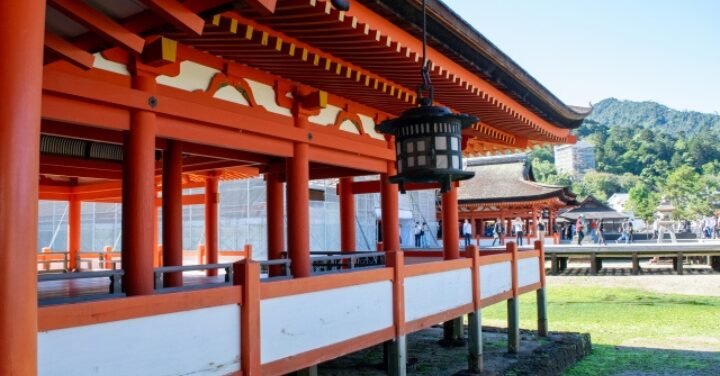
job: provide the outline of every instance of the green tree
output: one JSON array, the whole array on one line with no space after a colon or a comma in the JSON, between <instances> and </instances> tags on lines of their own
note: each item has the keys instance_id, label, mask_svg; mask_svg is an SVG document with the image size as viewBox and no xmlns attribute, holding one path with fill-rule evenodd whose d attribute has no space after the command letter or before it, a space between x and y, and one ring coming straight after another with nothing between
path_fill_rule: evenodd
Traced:
<instances>
[{"instance_id":1,"label":"green tree","mask_svg":"<svg viewBox=\"0 0 720 376\"><path fill-rule=\"evenodd\" d=\"M714 183L711 179L701 176L695 169L687 165L682 165L671 172L661 186L661 193L665 197L675 206L676 210L674 214L677 218L688 218L700 215L707 215L712 213L712 194L716 189L713 187Z\"/></svg>"},{"instance_id":2,"label":"green tree","mask_svg":"<svg viewBox=\"0 0 720 376\"><path fill-rule=\"evenodd\" d=\"M634 212L635 216L642 219L648 223L652 221L658 204L657 194L649 190L645 184L638 182L634 187L629 190L628 209Z\"/></svg>"}]
</instances>

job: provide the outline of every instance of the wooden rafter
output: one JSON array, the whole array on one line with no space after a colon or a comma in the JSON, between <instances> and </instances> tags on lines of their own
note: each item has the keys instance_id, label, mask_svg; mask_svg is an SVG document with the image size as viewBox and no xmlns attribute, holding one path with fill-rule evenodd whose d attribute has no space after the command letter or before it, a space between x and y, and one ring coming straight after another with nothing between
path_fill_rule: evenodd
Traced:
<instances>
[{"instance_id":1,"label":"wooden rafter","mask_svg":"<svg viewBox=\"0 0 720 376\"><path fill-rule=\"evenodd\" d=\"M142 2L167 21L179 29L195 35L201 35L205 24L204 20L195 13L179 2L175 0L142 0Z\"/></svg>"},{"instance_id":2,"label":"wooden rafter","mask_svg":"<svg viewBox=\"0 0 720 376\"><path fill-rule=\"evenodd\" d=\"M94 56L56 35L46 30L44 40L44 47L76 66L83 69L91 69L94 61Z\"/></svg>"},{"instance_id":3,"label":"wooden rafter","mask_svg":"<svg viewBox=\"0 0 720 376\"><path fill-rule=\"evenodd\" d=\"M106 15L98 11L79 0L48 0L49 5L108 40L130 51L138 53L142 52L145 43L144 39L130 31L116 22Z\"/></svg>"}]
</instances>

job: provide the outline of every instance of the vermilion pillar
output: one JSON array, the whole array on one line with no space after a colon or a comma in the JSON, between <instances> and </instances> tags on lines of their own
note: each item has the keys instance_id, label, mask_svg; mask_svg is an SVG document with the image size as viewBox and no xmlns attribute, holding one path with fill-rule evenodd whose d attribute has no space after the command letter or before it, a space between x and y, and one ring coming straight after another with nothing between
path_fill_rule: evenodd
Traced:
<instances>
[{"instance_id":1,"label":"vermilion pillar","mask_svg":"<svg viewBox=\"0 0 720 376\"><path fill-rule=\"evenodd\" d=\"M453 184L448 192L442 194L443 239L444 259L448 260L459 258L459 230L460 232L458 217L457 187Z\"/></svg>"},{"instance_id":2,"label":"vermilion pillar","mask_svg":"<svg viewBox=\"0 0 720 376\"><path fill-rule=\"evenodd\" d=\"M218 264L218 204L219 200L218 185L218 176L211 176L205 179L205 235L206 255L207 264ZM207 271L207 276L217 276L218 272L216 268Z\"/></svg>"},{"instance_id":3,"label":"vermilion pillar","mask_svg":"<svg viewBox=\"0 0 720 376\"><path fill-rule=\"evenodd\" d=\"M353 181L351 177L340 178L339 188L340 214L341 246L341 251L348 252L356 251L355 224L355 203L352 188Z\"/></svg>"},{"instance_id":4,"label":"vermilion pillar","mask_svg":"<svg viewBox=\"0 0 720 376\"><path fill-rule=\"evenodd\" d=\"M153 272L154 229L156 225L153 221L156 212L155 199L155 154L156 114L150 111L136 110L131 113L130 129L126 134L124 149L122 230L122 262L124 271L123 286L127 295L137 295L152 294L154 289ZM149 98L154 93L156 85L154 77L136 74L133 78L133 88L147 92Z\"/></svg>"},{"instance_id":5,"label":"vermilion pillar","mask_svg":"<svg viewBox=\"0 0 720 376\"><path fill-rule=\"evenodd\" d=\"M0 61L0 375L33 375L37 373L37 280L36 274L39 156L44 22L45 0L29 0L20 2L0 1L0 38L3 42L3 53Z\"/></svg>"},{"instance_id":6,"label":"vermilion pillar","mask_svg":"<svg viewBox=\"0 0 720 376\"><path fill-rule=\"evenodd\" d=\"M74 271L78 267L77 260L81 245L81 217L82 213L81 208L81 201L73 197L68 203L68 242L69 264L69 269Z\"/></svg>"},{"instance_id":7,"label":"vermilion pillar","mask_svg":"<svg viewBox=\"0 0 720 376\"><path fill-rule=\"evenodd\" d=\"M293 277L298 278L311 276L309 226L309 158L308 153L309 145L304 142L295 142L293 149L293 157L287 159L286 173L287 179L287 217L288 253L291 260L291 268ZM298 113L295 116L295 125L299 128L307 128L307 115Z\"/></svg>"},{"instance_id":8,"label":"vermilion pillar","mask_svg":"<svg viewBox=\"0 0 720 376\"><path fill-rule=\"evenodd\" d=\"M396 173L395 162L388 162L388 174L382 174L380 178L381 182L381 194L383 247L385 252L400 251L399 217L398 186L389 182L388 177Z\"/></svg>"},{"instance_id":9,"label":"vermilion pillar","mask_svg":"<svg viewBox=\"0 0 720 376\"><path fill-rule=\"evenodd\" d=\"M283 182L278 174L271 174L269 173L265 175L266 180L267 208L266 212L267 218L267 231L268 259L280 259L285 248L284 223L284 203ZM277 276L282 275L282 268L276 267L271 267L270 272L271 276Z\"/></svg>"},{"instance_id":10,"label":"vermilion pillar","mask_svg":"<svg viewBox=\"0 0 720 376\"><path fill-rule=\"evenodd\" d=\"M183 246L182 241L183 237L182 220L182 146L180 142L168 140L163 155L162 186L162 240L163 266L183 266ZM163 277L163 287L175 287L182 286L183 282L182 273L165 273Z\"/></svg>"}]
</instances>

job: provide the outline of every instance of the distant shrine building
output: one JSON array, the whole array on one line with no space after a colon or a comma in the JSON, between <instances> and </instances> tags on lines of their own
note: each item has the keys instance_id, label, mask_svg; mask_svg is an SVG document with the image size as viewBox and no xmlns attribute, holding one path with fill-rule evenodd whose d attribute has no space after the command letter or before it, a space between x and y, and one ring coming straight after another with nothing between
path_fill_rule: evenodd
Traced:
<instances>
[{"instance_id":1,"label":"distant shrine building","mask_svg":"<svg viewBox=\"0 0 720 376\"><path fill-rule=\"evenodd\" d=\"M443 240L440 251L405 255L410 225L434 214L436 183L409 183L403 197L388 178L396 175L396 160L406 154L395 149L394 137L377 133L375 126L416 106L422 65L422 7L420 1L356 0L350 2L313 0L105 1L0 1L0 36L4 42L0 75L0 297L1 374L26 375L154 374L175 375L280 375L314 368L317 364L376 344L387 343L390 375L405 375L406 334L446 321L448 340L458 339L458 318L468 314L471 370L481 365L480 309L504 301L516 316L520 294L537 293L539 333L547 334L543 244L518 249L512 242L494 255L481 255L474 246L460 247L459 221L487 210L530 218L571 198L568 192L538 185L523 167L513 167L515 193L532 205L519 208L506 191L493 198L483 187L497 177L491 169L469 163L476 173L473 184L450 184L440 198ZM427 1L427 77L433 81L435 103L480 118L455 141L465 158L576 142L571 133L589 113L567 106L440 1ZM507 351L515 354L519 346L519 323L511 321ZM482 229L482 216L477 215L474 228ZM471 202L481 196L495 201ZM439 157L425 162L441 165Z\"/></svg>"},{"instance_id":2,"label":"distant shrine building","mask_svg":"<svg viewBox=\"0 0 720 376\"><path fill-rule=\"evenodd\" d=\"M525 235L532 238L537 238L540 229L549 236L548 240L552 241L552 236L557 228L556 223L559 211L577 205L576 194L566 187L547 185L535 181L530 160L526 154L515 154L489 157L472 158L467 160L467 169L475 172L475 177L461 183L458 193L459 220L469 220L473 229L473 238L488 238L493 236L493 226L500 219L507 238L512 240L512 222L518 219L522 220ZM481 247L486 242L481 242Z\"/></svg>"}]
</instances>

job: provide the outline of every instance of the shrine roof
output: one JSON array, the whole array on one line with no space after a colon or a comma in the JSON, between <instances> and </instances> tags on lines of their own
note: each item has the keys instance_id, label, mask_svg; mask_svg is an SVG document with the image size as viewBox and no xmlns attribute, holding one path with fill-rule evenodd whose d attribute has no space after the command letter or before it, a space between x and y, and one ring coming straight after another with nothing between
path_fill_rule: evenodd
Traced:
<instances>
[{"instance_id":1,"label":"shrine roof","mask_svg":"<svg viewBox=\"0 0 720 376\"><path fill-rule=\"evenodd\" d=\"M567 204L575 203L575 194L566 187L543 184L535 181L530 161L525 153L499 156L467 159L467 170L475 172L475 176L471 179L461 182L458 194L458 204L477 204L507 202L523 202L557 198Z\"/></svg>"},{"instance_id":2,"label":"shrine roof","mask_svg":"<svg viewBox=\"0 0 720 376\"><path fill-rule=\"evenodd\" d=\"M591 194L577 206L559 215L562 218L572 220L576 220L580 215L584 215L586 219L623 219L628 218L627 216L614 210L601 202L593 196Z\"/></svg>"}]
</instances>

